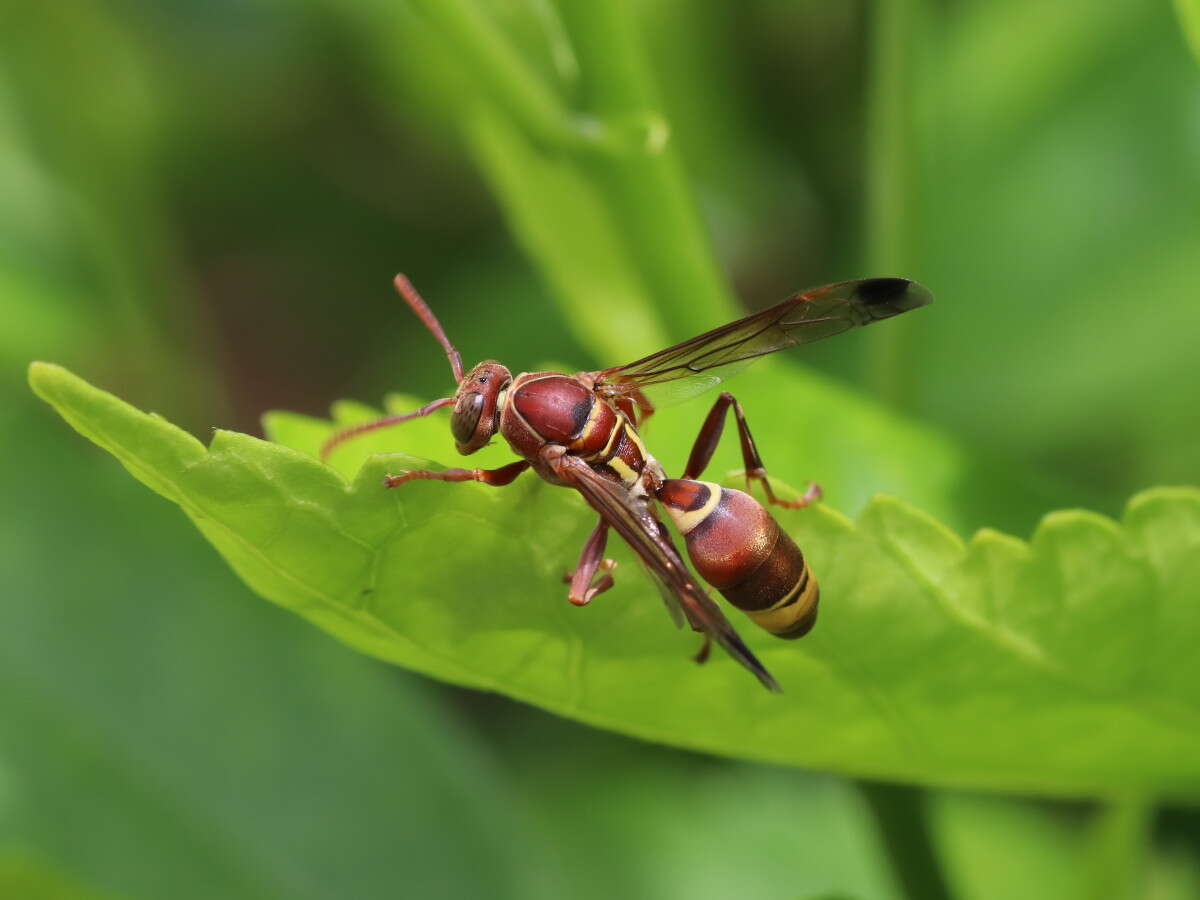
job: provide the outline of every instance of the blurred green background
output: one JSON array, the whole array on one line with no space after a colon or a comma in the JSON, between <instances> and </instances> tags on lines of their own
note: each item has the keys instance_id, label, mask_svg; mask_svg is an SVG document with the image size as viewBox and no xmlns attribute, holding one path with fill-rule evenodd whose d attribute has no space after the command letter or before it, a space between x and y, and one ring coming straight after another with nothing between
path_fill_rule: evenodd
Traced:
<instances>
[{"instance_id":1,"label":"blurred green background","mask_svg":"<svg viewBox=\"0 0 1200 900\"><path fill-rule=\"evenodd\" d=\"M1170 3L1141 1L928 0L887 3L492 0L398 4L62 0L50 6L17 0L0 10L0 414L5 436L0 518L0 897L936 897L1200 897L1200 817L1188 809L1147 811L859 785L828 776L711 759L619 739L504 700L439 686L360 656L250 594L181 517L68 429L24 387L27 361L49 358L205 437L217 425L256 433L266 408L322 414L337 397L378 398L391 389L433 398L449 390L444 356L391 293L390 276L403 269L431 303L468 362L495 356L518 372L555 359L581 368L613 364L715 325L735 310L761 308L804 286L868 274L908 274L932 287L938 305L887 335L855 334L806 350L802 361L960 445L984 484L959 498L912 496L967 530L991 524L1027 537L1042 511L1084 505L1114 516L1138 487L1200 481L1200 74ZM832 485L847 513L873 489L901 489L866 472L860 484ZM667 149L639 166L610 165L605 153L657 145Z\"/></svg>"}]
</instances>

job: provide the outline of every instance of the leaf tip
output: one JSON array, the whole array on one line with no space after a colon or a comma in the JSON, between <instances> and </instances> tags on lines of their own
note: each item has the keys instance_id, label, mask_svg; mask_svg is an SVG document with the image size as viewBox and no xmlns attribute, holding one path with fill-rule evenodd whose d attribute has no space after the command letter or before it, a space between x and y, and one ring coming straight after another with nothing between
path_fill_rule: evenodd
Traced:
<instances>
[{"instance_id":1,"label":"leaf tip","mask_svg":"<svg viewBox=\"0 0 1200 900\"><path fill-rule=\"evenodd\" d=\"M1125 513L1126 518L1147 508L1165 504L1185 503L1192 504L1200 503L1200 488L1193 486L1184 486L1157 486L1142 491L1132 496L1127 502Z\"/></svg>"},{"instance_id":2,"label":"leaf tip","mask_svg":"<svg viewBox=\"0 0 1200 900\"><path fill-rule=\"evenodd\" d=\"M1044 514L1036 527L1032 540L1037 541L1040 536L1047 533L1064 533L1081 529L1089 529L1115 533L1119 530L1118 523L1104 514L1085 508L1066 508L1051 511Z\"/></svg>"},{"instance_id":3,"label":"leaf tip","mask_svg":"<svg viewBox=\"0 0 1200 900\"><path fill-rule=\"evenodd\" d=\"M65 377L71 379L78 378L60 365L53 363L41 361L32 361L29 365L27 375L28 384L33 392L42 399L49 401L48 394L54 385Z\"/></svg>"},{"instance_id":4,"label":"leaf tip","mask_svg":"<svg viewBox=\"0 0 1200 900\"><path fill-rule=\"evenodd\" d=\"M870 530L920 527L932 535L937 535L939 539L961 550L964 545L962 537L930 513L911 504L894 495L883 493L877 493L871 497L857 518L859 526Z\"/></svg>"},{"instance_id":5,"label":"leaf tip","mask_svg":"<svg viewBox=\"0 0 1200 900\"><path fill-rule=\"evenodd\" d=\"M1031 552L1030 545L1022 539L990 527L984 527L976 531L971 537L967 544L968 561L972 563L1005 560L1012 564L1018 564L1027 558Z\"/></svg>"}]
</instances>

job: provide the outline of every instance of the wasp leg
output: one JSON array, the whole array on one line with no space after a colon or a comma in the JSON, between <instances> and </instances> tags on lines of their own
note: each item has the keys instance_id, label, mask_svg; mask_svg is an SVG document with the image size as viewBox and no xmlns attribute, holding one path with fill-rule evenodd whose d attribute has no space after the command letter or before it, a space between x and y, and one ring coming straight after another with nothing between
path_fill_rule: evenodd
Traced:
<instances>
[{"instance_id":1,"label":"wasp leg","mask_svg":"<svg viewBox=\"0 0 1200 900\"><path fill-rule=\"evenodd\" d=\"M475 481L493 486L505 486L511 483L531 465L528 461L521 460L493 470L452 468L441 471L421 470L409 470L387 475L384 480L385 487L393 488L414 480L435 480L451 482Z\"/></svg>"},{"instance_id":2,"label":"wasp leg","mask_svg":"<svg viewBox=\"0 0 1200 900\"><path fill-rule=\"evenodd\" d=\"M699 650L693 658L694 662L701 664L705 663L709 657L712 640L709 634L705 633L703 637L703 642Z\"/></svg>"},{"instance_id":3,"label":"wasp leg","mask_svg":"<svg viewBox=\"0 0 1200 900\"><path fill-rule=\"evenodd\" d=\"M597 596L612 587L614 582L611 572L616 566L616 561L603 557L607 537L608 525L602 519L596 526L583 547L576 569L564 577L564 581L570 584L568 596L569 602L577 606L584 606ZM599 578L592 582L599 570L605 573Z\"/></svg>"},{"instance_id":4,"label":"wasp leg","mask_svg":"<svg viewBox=\"0 0 1200 900\"><path fill-rule=\"evenodd\" d=\"M814 482L799 500L783 500L776 497L770 485L766 471L746 421L742 407L733 395L724 391L717 400L702 426L695 442L682 478L696 480L709 463L722 435L728 409L732 406L737 424L748 490L754 480L761 483L769 503L787 508L800 509L821 498L821 487Z\"/></svg>"}]
</instances>

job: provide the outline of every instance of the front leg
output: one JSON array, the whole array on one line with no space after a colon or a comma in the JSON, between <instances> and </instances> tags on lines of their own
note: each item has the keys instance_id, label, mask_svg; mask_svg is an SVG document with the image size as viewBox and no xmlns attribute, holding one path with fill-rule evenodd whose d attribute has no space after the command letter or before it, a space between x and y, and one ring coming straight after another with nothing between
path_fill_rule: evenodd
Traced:
<instances>
[{"instance_id":1,"label":"front leg","mask_svg":"<svg viewBox=\"0 0 1200 900\"><path fill-rule=\"evenodd\" d=\"M388 474L383 481L386 487L393 488L414 480L437 480L451 482L462 482L473 481L495 486L505 486L510 484L532 464L527 461L521 460L496 469L471 469L453 468L440 471L424 470L407 470L394 475Z\"/></svg>"},{"instance_id":2,"label":"front leg","mask_svg":"<svg viewBox=\"0 0 1200 900\"><path fill-rule=\"evenodd\" d=\"M585 543L575 570L563 579L570 584L568 599L573 605L582 606L587 604L596 596L611 588L614 582L610 571L616 567L616 561L603 557L607 538L608 524L601 518ZM593 585L593 579L597 572L603 570L604 574Z\"/></svg>"},{"instance_id":3,"label":"front leg","mask_svg":"<svg viewBox=\"0 0 1200 900\"><path fill-rule=\"evenodd\" d=\"M794 509L803 508L821 497L821 487L814 482L800 499L792 501L782 500L774 495L764 466L746 421L741 405L731 393L723 392L717 400L702 426L695 442L682 478L692 480L697 480L709 463L722 435L728 409L732 406L737 424L748 490L753 480L762 483L768 503Z\"/></svg>"}]
</instances>

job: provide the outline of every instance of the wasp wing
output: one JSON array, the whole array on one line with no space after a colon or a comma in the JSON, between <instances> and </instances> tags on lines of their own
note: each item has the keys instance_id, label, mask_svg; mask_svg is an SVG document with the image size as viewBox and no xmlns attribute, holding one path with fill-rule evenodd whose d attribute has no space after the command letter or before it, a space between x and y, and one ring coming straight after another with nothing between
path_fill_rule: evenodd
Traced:
<instances>
[{"instance_id":1,"label":"wasp wing","mask_svg":"<svg viewBox=\"0 0 1200 900\"><path fill-rule=\"evenodd\" d=\"M735 659L750 671L771 691L780 692L779 685L739 636L720 609L696 582L682 561L663 525L651 511L648 504L638 502L621 486L603 477L577 457L565 455L549 462L560 479L580 491L586 501L629 545L662 587L670 609L673 601L682 609L689 622L709 635Z\"/></svg>"},{"instance_id":2,"label":"wasp wing","mask_svg":"<svg viewBox=\"0 0 1200 900\"><path fill-rule=\"evenodd\" d=\"M718 384L759 357L792 346L810 343L932 303L931 292L916 282L901 278L871 278L843 282L814 288L794 296L777 305L715 329L631 363L596 372L596 390L610 398L625 396L650 387L672 383L667 392L655 392L656 403L684 400Z\"/></svg>"},{"instance_id":3,"label":"wasp wing","mask_svg":"<svg viewBox=\"0 0 1200 900\"><path fill-rule=\"evenodd\" d=\"M646 563L642 561L642 567L652 579L662 598L669 614L676 627L681 628L688 620L685 612L678 598L670 587L660 579Z\"/></svg>"}]
</instances>

